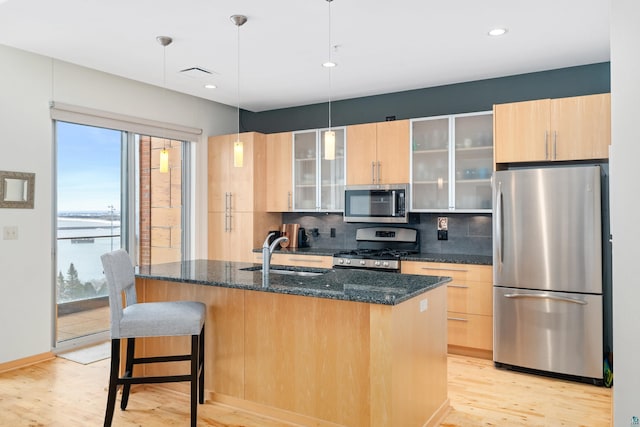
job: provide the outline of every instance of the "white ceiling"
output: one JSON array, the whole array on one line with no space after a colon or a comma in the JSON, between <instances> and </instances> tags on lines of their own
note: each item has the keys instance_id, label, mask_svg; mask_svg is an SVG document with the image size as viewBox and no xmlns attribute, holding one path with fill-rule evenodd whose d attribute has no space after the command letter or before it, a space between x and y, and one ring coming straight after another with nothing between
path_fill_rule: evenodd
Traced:
<instances>
[{"instance_id":1,"label":"white ceiling","mask_svg":"<svg viewBox=\"0 0 640 427\"><path fill-rule=\"evenodd\" d=\"M609 57L609 0L394 0L334 0L331 4L331 44L329 40L329 2L322 0L0 0L0 43L98 70L234 106L238 104L238 29L230 20L232 14L245 14L249 21L240 28L240 106L253 112L358 97L607 61ZM166 75L163 79L163 48L155 41L158 35L170 36L175 41L166 48ZM208 77L186 77L178 71L197 66L213 73ZM339 45L332 57L339 65L330 72L320 65L328 59L331 45ZM508 33L500 38L489 37L486 32L496 26L508 27ZM215 83L217 90L203 89L204 83Z\"/></svg>"}]
</instances>

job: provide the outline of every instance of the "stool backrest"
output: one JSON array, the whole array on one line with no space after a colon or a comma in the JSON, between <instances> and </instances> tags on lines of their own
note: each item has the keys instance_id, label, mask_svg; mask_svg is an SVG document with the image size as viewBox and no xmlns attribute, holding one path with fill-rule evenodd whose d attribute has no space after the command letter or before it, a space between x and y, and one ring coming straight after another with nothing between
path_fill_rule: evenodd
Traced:
<instances>
[{"instance_id":1,"label":"stool backrest","mask_svg":"<svg viewBox=\"0 0 640 427\"><path fill-rule=\"evenodd\" d=\"M124 249L119 249L102 255L101 259L108 286L110 311L110 322L111 338L120 338L120 323L124 307L137 303L137 298L136 294L134 268L128 253ZM125 305L123 305L122 293L124 292L125 296Z\"/></svg>"}]
</instances>

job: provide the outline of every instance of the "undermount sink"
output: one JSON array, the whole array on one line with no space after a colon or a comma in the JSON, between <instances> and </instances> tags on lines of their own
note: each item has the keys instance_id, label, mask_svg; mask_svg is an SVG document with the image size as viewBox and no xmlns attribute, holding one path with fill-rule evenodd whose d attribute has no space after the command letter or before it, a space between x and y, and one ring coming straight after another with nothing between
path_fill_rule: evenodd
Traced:
<instances>
[{"instance_id":1,"label":"undermount sink","mask_svg":"<svg viewBox=\"0 0 640 427\"><path fill-rule=\"evenodd\" d=\"M313 277L322 275L326 273L326 271L311 271L299 270L280 268L271 268L269 271L270 274L276 274L298 276L309 277ZM243 268L240 270L249 271L253 271L262 272L262 267L260 266L251 267Z\"/></svg>"}]
</instances>

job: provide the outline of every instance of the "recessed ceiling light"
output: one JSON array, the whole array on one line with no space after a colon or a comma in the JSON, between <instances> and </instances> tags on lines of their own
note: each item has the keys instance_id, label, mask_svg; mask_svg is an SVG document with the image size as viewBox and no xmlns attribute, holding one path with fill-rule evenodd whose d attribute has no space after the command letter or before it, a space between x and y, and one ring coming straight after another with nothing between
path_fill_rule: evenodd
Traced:
<instances>
[{"instance_id":1,"label":"recessed ceiling light","mask_svg":"<svg viewBox=\"0 0 640 427\"><path fill-rule=\"evenodd\" d=\"M326 68L331 68L337 66L336 62L328 61L322 64L322 66Z\"/></svg>"},{"instance_id":2,"label":"recessed ceiling light","mask_svg":"<svg viewBox=\"0 0 640 427\"><path fill-rule=\"evenodd\" d=\"M507 29L505 28L493 28L495 29L491 29L488 33L488 35L493 36L500 36L505 34L506 32L507 34Z\"/></svg>"},{"instance_id":3,"label":"recessed ceiling light","mask_svg":"<svg viewBox=\"0 0 640 427\"><path fill-rule=\"evenodd\" d=\"M216 85L212 84L206 84L203 86L207 89L216 89L217 87Z\"/></svg>"}]
</instances>

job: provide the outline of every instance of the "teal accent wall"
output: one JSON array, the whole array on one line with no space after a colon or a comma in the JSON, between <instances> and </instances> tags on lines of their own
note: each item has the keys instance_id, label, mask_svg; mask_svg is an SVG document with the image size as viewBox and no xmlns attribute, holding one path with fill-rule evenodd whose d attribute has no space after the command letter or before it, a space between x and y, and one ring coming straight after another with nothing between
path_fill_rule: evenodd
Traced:
<instances>
[{"instance_id":1,"label":"teal accent wall","mask_svg":"<svg viewBox=\"0 0 640 427\"><path fill-rule=\"evenodd\" d=\"M610 92L610 62L594 64L462 83L331 102L332 118L332 125L336 126L385 121L388 116L395 116L398 120L405 119L491 110L494 104L549 98L558 98ZM320 128L326 127L328 122L328 109L326 103L259 112L241 111L241 126L244 131L254 131L268 133Z\"/></svg>"}]
</instances>

